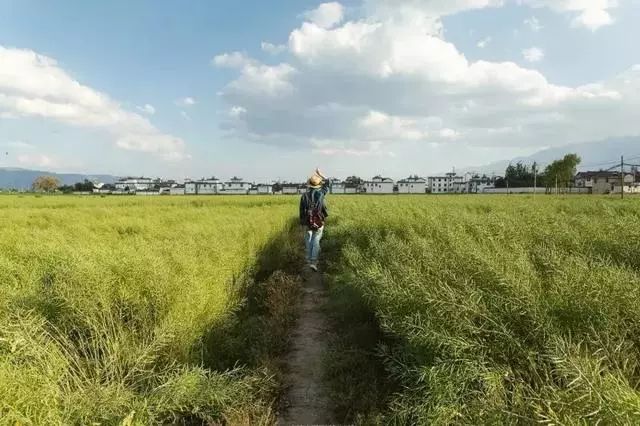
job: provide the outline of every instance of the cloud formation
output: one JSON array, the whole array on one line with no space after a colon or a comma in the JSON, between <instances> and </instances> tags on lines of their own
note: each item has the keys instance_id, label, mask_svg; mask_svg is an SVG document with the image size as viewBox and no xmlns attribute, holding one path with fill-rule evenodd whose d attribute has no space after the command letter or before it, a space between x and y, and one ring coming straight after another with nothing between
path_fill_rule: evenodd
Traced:
<instances>
[{"instance_id":1,"label":"cloud formation","mask_svg":"<svg viewBox=\"0 0 640 426\"><path fill-rule=\"evenodd\" d=\"M279 54L286 51L288 46L284 45L276 45L272 43L266 42L262 42L261 45L262 50L270 54L275 55Z\"/></svg>"},{"instance_id":2,"label":"cloud formation","mask_svg":"<svg viewBox=\"0 0 640 426\"><path fill-rule=\"evenodd\" d=\"M115 145L122 149L152 153L167 159L183 159L186 155L184 142L179 138L163 133L152 125L147 119L136 113L124 110L120 105L105 94L81 84L66 73L54 59L39 54L31 50L8 48L0 46L0 113L0 118L38 117L80 127L102 129L112 135Z\"/></svg>"},{"instance_id":3,"label":"cloud formation","mask_svg":"<svg viewBox=\"0 0 640 426\"><path fill-rule=\"evenodd\" d=\"M322 3L318 8L304 13L303 16L310 22L321 28L329 29L340 23L344 17L344 7L338 2Z\"/></svg>"},{"instance_id":4,"label":"cloud formation","mask_svg":"<svg viewBox=\"0 0 640 426\"><path fill-rule=\"evenodd\" d=\"M530 28L532 32L539 32L543 27L538 19L534 16L531 17L524 20L524 24Z\"/></svg>"},{"instance_id":5,"label":"cloud formation","mask_svg":"<svg viewBox=\"0 0 640 426\"><path fill-rule=\"evenodd\" d=\"M619 5L619 0L518 0L519 3L535 7L545 7L557 12L573 15L572 26L577 27L583 27L595 31L604 26L611 25L614 21L611 14Z\"/></svg>"},{"instance_id":6,"label":"cloud formation","mask_svg":"<svg viewBox=\"0 0 640 426\"><path fill-rule=\"evenodd\" d=\"M189 107L195 105L196 103L195 99L191 97L186 97L176 101L176 103L178 106L185 107Z\"/></svg>"},{"instance_id":7,"label":"cloud formation","mask_svg":"<svg viewBox=\"0 0 640 426\"><path fill-rule=\"evenodd\" d=\"M477 47L484 49L492 40L492 38L491 37L487 37L481 40L477 43Z\"/></svg>"},{"instance_id":8,"label":"cloud formation","mask_svg":"<svg viewBox=\"0 0 640 426\"><path fill-rule=\"evenodd\" d=\"M388 0L367 0L367 15L360 19L344 21L330 26L307 21L291 31L288 42L287 61L275 64L267 64L246 56L234 53L219 55L213 62L222 67L233 64L239 74L220 92L230 109L222 128L233 136L266 144L308 148L327 155L387 155L402 143L492 148L497 147L515 148L562 145L571 142L640 133L640 124L631 117L640 104L640 92L630 89L640 84L640 70L632 69L609 81L576 87L569 87L552 84L538 71L520 66L513 62L470 61L443 36L441 16L472 8L497 7L505 3L497 0L410 0L399 2ZM537 47L522 52L529 61L540 61L545 53ZM578 11L574 1L558 12ZM536 7L544 6L545 1L521 0Z\"/></svg>"},{"instance_id":9,"label":"cloud formation","mask_svg":"<svg viewBox=\"0 0 640 426\"><path fill-rule=\"evenodd\" d=\"M148 115L154 115L156 111L154 107L153 106L149 104L146 104L142 106L137 106L136 109Z\"/></svg>"},{"instance_id":10,"label":"cloud formation","mask_svg":"<svg viewBox=\"0 0 640 426\"><path fill-rule=\"evenodd\" d=\"M522 53L525 60L532 63L538 62L544 59L545 54L543 49L536 47L532 47L523 50Z\"/></svg>"}]
</instances>

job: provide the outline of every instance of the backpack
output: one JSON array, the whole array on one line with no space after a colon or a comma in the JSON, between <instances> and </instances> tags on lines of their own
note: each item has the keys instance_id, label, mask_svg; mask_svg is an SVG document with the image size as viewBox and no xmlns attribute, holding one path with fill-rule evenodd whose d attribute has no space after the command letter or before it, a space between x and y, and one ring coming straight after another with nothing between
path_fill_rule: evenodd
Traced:
<instances>
[{"instance_id":1,"label":"backpack","mask_svg":"<svg viewBox=\"0 0 640 426\"><path fill-rule=\"evenodd\" d=\"M314 231L318 230L324 226L324 216L322 212L322 196L318 196L318 200L314 201L314 192L310 191L305 194L307 207L306 211L307 219L307 225L310 230Z\"/></svg>"}]
</instances>

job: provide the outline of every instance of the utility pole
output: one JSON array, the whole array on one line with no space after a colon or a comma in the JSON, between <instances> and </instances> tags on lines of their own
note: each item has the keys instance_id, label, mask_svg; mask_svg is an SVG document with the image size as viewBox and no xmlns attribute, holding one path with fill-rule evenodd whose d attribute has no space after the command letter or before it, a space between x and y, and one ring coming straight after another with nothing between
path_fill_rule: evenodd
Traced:
<instances>
[{"instance_id":1,"label":"utility pole","mask_svg":"<svg viewBox=\"0 0 640 426\"><path fill-rule=\"evenodd\" d=\"M621 156L620 173L620 185L621 195L621 199L624 199L624 158L625 157Z\"/></svg>"},{"instance_id":2,"label":"utility pole","mask_svg":"<svg viewBox=\"0 0 640 426\"><path fill-rule=\"evenodd\" d=\"M533 197L535 198L537 187L537 168L535 164L535 162L533 166L534 176L534 190Z\"/></svg>"},{"instance_id":3,"label":"utility pole","mask_svg":"<svg viewBox=\"0 0 640 426\"><path fill-rule=\"evenodd\" d=\"M557 196L558 194L558 177L556 172L555 179L555 190Z\"/></svg>"}]
</instances>

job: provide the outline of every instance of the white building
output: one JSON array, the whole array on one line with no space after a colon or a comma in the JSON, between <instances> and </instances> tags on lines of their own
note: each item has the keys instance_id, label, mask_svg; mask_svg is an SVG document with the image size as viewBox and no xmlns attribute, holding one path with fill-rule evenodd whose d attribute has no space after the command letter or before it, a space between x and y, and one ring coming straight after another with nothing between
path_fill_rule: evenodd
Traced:
<instances>
[{"instance_id":1,"label":"white building","mask_svg":"<svg viewBox=\"0 0 640 426\"><path fill-rule=\"evenodd\" d=\"M179 184L172 186L170 189L170 195L185 195L185 185L180 185Z\"/></svg>"},{"instance_id":2,"label":"white building","mask_svg":"<svg viewBox=\"0 0 640 426\"><path fill-rule=\"evenodd\" d=\"M118 180L115 184L116 190L121 191L128 191L132 192L139 191L147 191L153 188L156 182L152 178L136 177L129 177Z\"/></svg>"},{"instance_id":3,"label":"white building","mask_svg":"<svg viewBox=\"0 0 640 426\"><path fill-rule=\"evenodd\" d=\"M468 189L467 189L469 193L482 193L490 189L495 188L495 182L499 177L492 177L490 178L474 178L469 181Z\"/></svg>"},{"instance_id":4,"label":"white building","mask_svg":"<svg viewBox=\"0 0 640 426\"><path fill-rule=\"evenodd\" d=\"M282 194L288 195L297 194L299 193L299 188L301 185L299 184L289 183L286 183L282 184Z\"/></svg>"},{"instance_id":5,"label":"white building","mask_svg":"<svg viewBox=\"0 0 640 426\"><path fill-rule=\"evenodd\" d=\"M233 195L247 195L249 190L252 186L252 184L243 180L242 178L237 177L233 177L229 182L225 182L224 189L224 194Z\"/></svg>"},{"instance_id":6,"label":"white building","mask_svg":"<svg viewBox=\"0 0 640 426\"><path fill-rule=\"evenodd\" d=\"M428 178L429 180L428 184L429 190L432 194L438 194L455 193L456 188L460 188L460 186L464 181L464 176L458 176L454 173L448 173L443 176L433 176Z\"/></svg>"},{"instance_id":7,"label":"white building","mask_svg":"<svg viewBox=\"0 0 640 426\"><path fill-rule=\"evenodd\" d=\"M393 194L394 190L394 180L380 176L376 176L371 181L365 182L363 186L366 193L371 194Z\"/></svg>"},{"instance_id":8,"label":"white building","mask_svg":"<svg viewBox=\"0 0 640 426\"><path fill-rule=\"evenodd\" d=\"M283 184L282 187L282 194L290 194L288 195L296 194L301 195L299 194L304 194L307 190L307 185L305 184L293 184L289 183L287 184Z\"/></svg>"},{"instance_id":9,"label":"white building","mask_svg":"<svg viewBox=\"0 0 640 426\"><path fill-rule=\"evenodd\" d=\"M212 178L197 180L199 181L189 181L185 182L184 189L184 193L187 195L213 195L218 194L223 190L223 185L221 181L214 177L210 177Z\"/></svg>"},{"instance_id":10,"label":"white building","mask_svg":"<svg viewBox=\"0 0 640 426\"><path fill-rule=\"evenodd\" d=\"M331 179L330 184L330 193L333 194L344 194L345 192L345 183L341 181L338 179Z\"/></svg>"},{"instance_id":11,"label":"white building","mask_svg":"<svg viewBox=\"0 0 640 426\"><path fill-rule=\"evenodd\" d=\"M273 194L273 185L269 184L258 184L257 187L258 194L262 194L266 195L269 194Z\"/></svg>"},{"instance_id":12,"label":"white building","mask_svg":"<svg viewBox=\"0 0 640 426\"><path fill-rule=\"evenodd\" d=\"M398 182L398 192L402 194L426 194L427 181L426 179L416 176L411 176Z\"/></svg>"},{"instance_id":13,"label":"white building","mask_svg":"<svg viewBox=\"0 0 640 426\"><path fill-rule=\"evenodd\" d=\"M248 195L257 195L259 194L257 186L252 186L248 191Z\"/></svg>"}]
</instances>

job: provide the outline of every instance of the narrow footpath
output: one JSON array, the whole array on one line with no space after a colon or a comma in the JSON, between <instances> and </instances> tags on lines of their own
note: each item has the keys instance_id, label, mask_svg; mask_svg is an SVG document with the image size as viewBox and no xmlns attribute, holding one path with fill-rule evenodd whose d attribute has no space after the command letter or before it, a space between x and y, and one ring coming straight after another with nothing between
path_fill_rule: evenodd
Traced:
<instances>
[{"instance_id":1,"label":"narrow footpath","mask_svg":"<svg viewBox=\"0 0 640 426\"><path fill-rule=\"evenodd\" d=\"M332 424L332 409L324 388L322 379L323 369L323 358L328 342L329 322L323 310L328 297L322 278L322 274L309 271L303 271L304 285L299 317L296 325L293 331L291 349L285 358L285 374L284 379L287 387L282 411L277 422L278 425L323 425Z\"/></svg>"}]
</instances>

